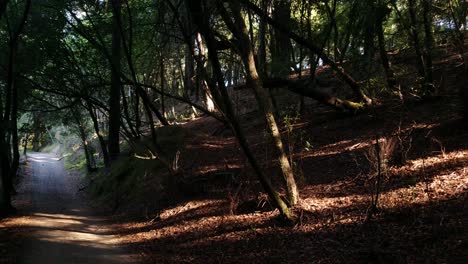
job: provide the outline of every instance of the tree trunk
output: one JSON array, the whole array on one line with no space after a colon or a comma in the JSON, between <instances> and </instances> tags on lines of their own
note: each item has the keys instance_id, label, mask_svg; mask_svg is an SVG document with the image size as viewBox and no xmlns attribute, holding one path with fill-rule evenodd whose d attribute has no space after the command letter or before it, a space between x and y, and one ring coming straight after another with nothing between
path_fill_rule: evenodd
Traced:
<instances>
[{"instance_id":1,"label":"tree trunk","mask_svg":"<svg viewBox=\"0 0 468 264\"><path fill-rule=\"evenodd\" d=\"M5 137L6 136L4 128L0 126L0 167L1 185L0 192L2 196L0 199L1 200L0 207L0 214L10 212L13 208L11 201L11 193L10 168L10 164L7 152L10 149L6 146Z\"/></svg>"},{"instance_id":2,"label":"tree trunk","mask_svg":"<svg viewBox=\"0 0 468 264\"><path fill-rule=\"evenodd\" d=\"M311 98L318 101L318 102L331 107L337 110L350 112L355 113L363 109L364 107L363 103L358 103L343 99L338 98L330 95L322 91L315 88L315 80L309 80L305 81L301 80L297 81L283 80L277 80L273 80L277 86L281 84L292 92L304 96Z\"/></svg>"},{"instance_id":3,"label":"tree trunk","mask_svg":"<svg viewBox=\"0 0 468 264\"><path fill-rule=\"evenodd\" d=\"M206 51L204 46L202 37L200 33L196 33L196 40L198 48L199 54L198 53L199 60L199 64L198 62L197 68L200 67L200 74L199 85L200 89L203 93L204 97L203 97L206 109L212 113L215 109L213 99L209 88L208 87L206 80L207 76L204 76L203 72L205 67L206 61Z\"/></svg>"},{"instance_id":4,"label":"tree trunk","mask_svg":"<svg viewBox=\"0 0 468 264\"><path fill-rule=\"evenodd\" d=\"M24 139L23 151L23 155L26 159L27 152L27 149L29 137L29 135L27 132Z\"/></svg>"},{"instance_id":5,"label":"tree trunk","mask_svg":"<svg viewBox=\"0 0 468 264\"><path fill-rule=\"evenodd\" d=\"M109 155L111 159L115 159L120 153L120 147L119 143L120 139L120 100L121 82L120 78L121 58L121 35L120 31L121 11L121 0L111 0L113 17L112 22L112 55L111 83L109 105L109 112L108 145Z\"/></svg>"},{"instance_id":6,"label":"tree trunk","mask_svg":"<svg viewBox=\"0 0 468 264\"><path fill-rule=\"evenodd\" d=\"M414 47L417 58L417 66L419 74L421 78L425 78L425 70L423 54L422 54L420 42L419 37L418 28L417 30L418 25L416 17L416 12L415 1L417 0L408 0L408 9L410 20L410 26L409 24L411 36L413 43L413 47Z\"/></svg>"},{"instance_id":7,"label":"tree trunk","mask_svg":"<svg viewBox=\"0 0 468 264\"><path fill-rule=\"evenodd\" d=\"M194 59L192 55L191 48L189 45L185 50L185 73L184 88L187 94L193 95L194 94L194 90L193 79L195 75L194 72L195 65L194 64Z\"/></svg>"},{"instance_id":8,"label":"tree trunk","mask_svg":"<svg viewBox=\"0 0 468 264\"><path fill-rule=\"evenodd\" d=\"M1 157L0 160L0 215L4 214L6 210L7 206L5 200L6 202L4 195L5 195L5 191L3 183L3 170L1 162L2 162Z\"/></svg>"},{"instance_id":9,"label":"tree trunk","mask_svg":"<svg viewBox=\"0 0 468 264\"><path fill-rule=\"evenodd\" d=\"M164 94L163 95L165 88L165 69L164 60L162 52L160 54L160 83L162 94L160 94L161 102L161 112L162 116L166 117L165 101Z\"/></svg>"},{"instance_id":10,"label":"tree trunk","mask_svg":"<svg viewBox=\"0 0 468 264\"><path fill-rule=\"evenodd\" d=\"M432 12L431 14L432 6L432 0L423 0L423 16L425 37L424 40L425 45L424 56L425 67L424 86L424 92L429 95L435 93L435 88L433 82L433 74L432 51L433 44L432 23Z\"/></svg>"},{"instance_id":11,"label":"tree trunk","mask_svg":"<svg viewBox=\"0 0 468 264\"><path fill-rule=\"evenodd\" d=\"M266 39L267 25L268 25L266 21L263 17L260 17L259 31L258 36L259 44L258 59L259 73L262 79L268 78L267 77L267 64ZM266 0L262 0L261 3L261 8L265 13L268 7L268 1Z\"/></svg>"},{"instance_id":12,"label":"tree trunk","mask_svg":"<svg viewBox=\"0 0 468 264\"><path fill-rule=\"evenodd\" d=\"M11 182L17 175L17 173L19 166L20 155L19 148L20 143L18 135L18 123L17 121L18 119L17 115L18 111L18 93L17 88L16 86L13 90L12 110L11 127L12 140L11 144L13 151L13 155L10 173ZM14 187L12 183L12 192L16 192Z\"/></svg>"},{"instance_id":13,"label":"tree trunk","mask_svg":"<svg viewBox=\"0 0 468 264\"><path fill-rule=\"evenodd\" d=\"M109 155L106 144L104 138L100 132L100 130L98 120L93 108L90 102L87 102L86 108L88 111L93 122L94 129L99 141L101 149L102 155L103 153L103 158L105 167L110 167L110 160Z\"/></svg>"},{"instance_id":14,"label":"tree trunk","mask_svg":"<svg viewBox=\"0 0 468 264\"><path fill-rule=\"evenodd\" d=\"M139 138L141 134L141 124L140 105L140 97L136 91L135 90L133 94L134 96L134 106L135 124L135 129L138 135Z\"/></svg>"},{"instance_id":15,"label":"tree trunk","mask_svg":"<svg viewBox=\"0 0 468 264\"><path fill-rule=\"evenodd\" d=\"M255 64L254 55L250 42L247 29L243 20L239 3L234 1L229 1L232 12L230 16L222 5L219 6L223 19L239 42L239 47L242 60L246 71L247 85L253 89L258 103L266 121L268 130L274 142L280 164L286 184L289 203L293 206L297 204L299 199L299 195L292 168L285 152L279 129L275 117L274 112L275 112L271 98L268 93L264 88L256 70ZM234 21L230 20L233 16Z\"/></svg>"},{"instance_id":16,"label":"tree trunk","mask_svg":"<svg viewBox=\"0 0 468 264\"><path fill-rule=\"evenodd\" d=\"M291 63L290 57L291 53L291 45L290 38L280 30L276 29L275 28L271 43L271 72L272 76L277 77L285 77L289 76ZM273 19L280 23L284 26L286 30L290 30L291 18L291 2L288 0L274 0Z\"/></svg>"},{"instance_id":17,"label":"tree trunk","mask_svg":"<svg viewBox=\"0 0 468 264\"><path fill-rule=\"evenodd\" d=\"M84 155L85 153L86 164L87 172L89 173L93 171L94 169L92 165L91 158L90 156L92 155L89 150L88 142L86 138L86 134L82 125L80 123L78 126L81 140L82 140Z\"/></svg>"},{"instance_id":18,"label":"tree trunk","mask_svg":"<svg viewBox=\"0 0 468 264\"><path fill-rule=\"evenodd\" d=\"M395 77L388 58L387 53L385 46L385 39L383 27L383 22L387 14L385 6L378 6L377 12L376 31L378 40L380 59L381 57L381 62L384 69L385 74L387 83L389 90L394 90L396 85Z\"/></svg>"},{"instance_id":19,"label":"tree trunk","mask_svg":"<svg viewBox=\"0 0 468 264\"><path fill-rule=\"evenodd\" d=\"M139 135L138 134L134 128L134 126L132 120L130 116L128 102L127 97L125 93L125 89L123 85L121 85L121 92L122 106L125 120L131 133L131 136L135 138L138 138Z\"/></svg>"},{"instance_id":20,"label":"tree trunk","mask_svg":"<svg viewBox=\"0 0 468 264\"><path fill-rule=\"evenodd\" d=\"M9 1L10 0L0 0L0 19L1 19L3 15L6 10L7 5Z\"/></svg>"},{"instance_id":21,"label":"tree trunk","mask_svg":"<svg viewBox=\"0 0 468 264\"><path fill-rule=\"evenodd\" d=\"M0 144L1 148L0 153L2 157L0 157L3 175L2 176L2 184L4 191L4 202L6 208L12 208L10 194L14 192L13 179L16 175L19 167L19 161L20 157L19 148L19 143L17 122L18 116L18 90L16 80L16 67L15 67L18 44L22 32L25 26L31 5L31 0L27 0L23 11L20 23L16 31L10 32L8 62L6 88L5 112L3 116L3 124L7 124L6 129L0 129L2 130L0 134L1 140ZM11 146L13 150L13 157L10 157L11 153ZM9 142L10 136L11 135L12 142Z\"/></svg>"},{"instance_id":22,"label":"tree trunk","mask_svg":"<svg viewBox=\"0 0 468 264\"><path fill-rule=\"evenodd\" d=\"M83 145L83 150L85 155L86 163L86 168L88 173L94 171L93 163L92 160L93 158L88 145L89 144L86 133L85 128L80 115L79 110L73 109L72 110L72 116L75 122L76 128L78 129L78 133Z\"/></svg>"}]
</instances>

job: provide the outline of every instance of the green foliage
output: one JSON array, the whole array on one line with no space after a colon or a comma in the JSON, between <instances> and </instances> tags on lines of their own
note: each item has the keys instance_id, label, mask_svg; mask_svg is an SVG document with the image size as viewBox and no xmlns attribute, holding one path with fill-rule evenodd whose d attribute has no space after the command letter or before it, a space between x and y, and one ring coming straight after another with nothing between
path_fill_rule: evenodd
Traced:
<instances>
[{"instance_id":1,"label":"green foliage","mask_svg":"<svg viewBox=\"0 0 468 264\"><path fill-rule=\"evenodd\" d=\"M308 140L304 140L305 135L304 131L296 128L300 121L300 113L296 112L291 115L287 114L283 116L283 125L286 130L286 137L287 151L289 154L289 160L295 176L298 180L305 181L304 174L302 167L302 157L298 160L294 159L293 153L295 153L297 148L302 149L305 144L304 150L305 148L306 152L308 147L312 147Z\"/></svg>"},{"instance_id":2,"label":"green foliage","mask_svg":"<svg viewBox=\"0 0 468 264\"><path fill-rule=\"evenodd\" d=\"M392 91L388 91L386 82L385 78L381 75L377 75L377 76L372 77L368 80L367 80L364 91L369 95L374 98L378 98L389 93Z\"/></svg>"}]
</instances>

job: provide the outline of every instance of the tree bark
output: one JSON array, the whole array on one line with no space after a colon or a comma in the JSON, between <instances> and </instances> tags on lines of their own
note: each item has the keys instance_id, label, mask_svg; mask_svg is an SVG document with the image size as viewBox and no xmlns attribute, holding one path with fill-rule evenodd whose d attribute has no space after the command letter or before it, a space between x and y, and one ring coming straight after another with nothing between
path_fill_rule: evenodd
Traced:
<instances>
[{"instance_id":1,"label":"tree bark","mask_svg":"<svg viewBox=\"0 0 468 264\"><path fill-rule=\"evenodd\" d=\"M264 17L260 17L259 31L258 36L259 44L258 59L259 73L262 79L268 78L267 77L268 73L267 72L267 62L266 41L267 23ZM261 7L264 12L265 12L268 7L268 1L266 0L262 0L261 3Z\"/></svg>"},{"instance_id":2,"label":"tree bark","mask_svg":"<svg viewBox=\"0 0 468 264\"><path fill-rule=\"evenodd\" d=\"M387 53L385 46L385 39L383 27L383 22L387 15L387 11L386 6L381 5L377 7L376 13L377 11L376 31L378 40L379 52L381 60L382 65L384 69L385 74L387 83L389 90L394 90L396 85L395 77L388 58Z\"/></svg>"},{"instance_id":3,"label":"tree bark","mask_svg":"<svg viewBox=\"0 0 468 264\"><path fill-rule=\"evenodd\" d=\"M82 125L83 124L78 124L79 133L80 135L80 139L82 140L84 155L85 153L86 166L88 174L89 173L91 173L94 169L92 165L91 159L91 155L92 155L89 150L88 142L86 136L86 134Z\"/></svg>"},{"instance_id":4,"label":"tree bark","mask_svg":"<svg viewBox=\"0 0 468 264\"><path fill-rule=\"evenodd\" d=\"M160 88L163 93L160 94L161 102L161 113L163 117L166 117L165 100L164 94L165 86L165 67L164 61L163 54L161 51L160 56Z\"/></svg>"},{"instance_id":5,"label":"tree bark","mask_svg":"<svg viewBox=\"0 0 468 264\"><path fill-rule=\"evenodd\" d=\"M121 85L121 92L122 106L125 120L131 133L131 136L135 138L138 138L139 136L134 127L132 120L130 116L128 102L125 92L125 89L123 85Z\"/></svg>"},{"instance_id":6,"label":"tree bark","mask_svg":"<svg viewBox=\"0 0 468 264\"><path fill-rule=\"evenodd\" d=\"M10 169L10 162L7 153L9 149L6 145L5 138L5 131L2 126L0 129L0 165L1 187L0 191L2 196L0 206L0 213L6 213L10 212L13 208L11 201L11 192Z\"/></svg>"},{"instance_id":7,"label":"tree bark","mask_svg":"<svg viewBox=\"0 0 468 264\"><path fill-rule=\"evenodd\" d=\"M417 30L418 25L416 16L416 12L415 1L417 0L408 0L408 9L410 21L409 29L411 38L412 38L413 44L417 58L417 66L419 74L422 78L424 78L426 74L425 72L425 68L423 55L421 50L421 46L419 37L418 28Z\"/></svg>"},{"instance_id":8,"label":"tree bark","mask_svg":"<svg viewBox=\"0 0 468 264\"><path fill-rule=\"evenodd\" d=\"M11 193L14 192L13 179L16 175L19 165L20 154L19 151L19 143L17 122L18 116L18 89L16 81L16 58L19 40L25 26L31 5L31 0L27 0L24 8L19 26L14 30L9 32L9 42L8 61L6 81L5 109L0 102L0 118L2 118L0 132L0 160L3 195L2 204L0 204L0 209L12 210L11 199ZM0 17L6 9L7 1L0 3ZM13 148L13 157L10 157L11 147ZM10 134L12 141L10 145Z\"/></svg>"},{"instance_id":9,"label":"tree bark","mask_svg":"<svg viewBox=\"0 0 468 264\"><path fill-rule=\"evenodd\" d=\"M111 61L112 65L111 70L111 83L109 105L109 110L108 147L110 158L115 159L120 153L120 147L119 143L120 139L120 102L121 82L120 77L121 61L121 38L119 21L121 21L121 0L111 0L113 17L112 22L112 48Z\"/></svg>"},{"instance_id":10,"label":"tree bark","mask_svg":"<svg viewBox=\"0 0 468 264\"><path fill-rule=\"evenodd\" d=\"M287 77L290 73L291 61L290 57L291 53L291 45L290 38L280 30L275 28L271 43L271 73L273 77ZM284 25L285 29L289 31L291 22L291 2L288 0L274 0L273 19Z\"/></svg>"},{"instance_id":11,"label":"tree bark","mask_svg":"<svg viewBox=\"0 0 468 264\"><path fill-rule=\"evenodd\" d=\"M206 60L206 51L204 46L202 37L200 33L196 33L196 41L198 49L199 54L198 52L197 68L198 72L197 76L198 85L203 94L203 99L205 104L205 108L210 112L214 112L214 104L210 90L208 87L205 74L204 75Z\"/></svg>"},{"instance_id":12,"label":"tree bark","mask_svg":"<svg viewBox=\"0 0 468 264\"><path fill-rule=\"evenodd\" d=\"M106 142L105 142L104 138L100 132L100 130L98 120L91 103L88 101L86 105L86 108L88 111L92 120L94 129L99 141L101 149L102 155L103 153L103 158L105 167L110 167L110 161L109 154L107 148Z\"/></svg>"},{"instance_id":13,"label":"tree bark","mask_svg":"<svg viewBox=\"0 0 468 264\"><path fill-rule=\"evenodd\" d=\"M424 92L429 95L435 93L435 88L433 82L433 74L432 51L433 44L432 23L432 16L431 12L432 8L432 0L423 0L423 16L425 37L424 40L425 45L424 56L425 69L424 84Z\"/></svg>"},{"instance_id":14,"label":"tree bark","mask_svg":"<svg viewBox=\"0 0 468 264\"><path fill-rule=\"evenodd\" d=\"M9 1L10 0L0 0L0 19L1 19L6 10L7 5Z\"/></svg>"},{"instance_id":15,"label":"tree bark","mask_svg":"<svg viewBox=\"0 0 468 264\"><path fill-rule=\"evenodd\" d=\"M140 97L136 91L133 92L134 100L134 106L135 124L135 129L138 135L140 136L141 134L141 124L140 105Z\"/></svg>"},{"instance_id":16,"label":"tree bark","mask_svg":"<svg viewBox=\"0 0 468 264\"><path fill-rule=\"evenodd\" d=\"M191 50L190 52L191 47L189 45L185 50L185 71L184 88L187 94L193 95L194 93L194 89L193 80L195 76L194 71L195 66L194 65L194 60L192 54Z\"/></svg>"}]
</instances>

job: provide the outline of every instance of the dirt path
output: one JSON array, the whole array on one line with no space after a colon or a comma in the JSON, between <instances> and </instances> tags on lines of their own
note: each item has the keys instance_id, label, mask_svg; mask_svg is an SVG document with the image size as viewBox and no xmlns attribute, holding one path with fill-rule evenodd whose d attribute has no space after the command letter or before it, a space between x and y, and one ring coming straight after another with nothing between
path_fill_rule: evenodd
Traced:
<instances>
[{"instance_id":1,"label":"dirt path","mask_svg":"<svg viewBox=\"0 0 468 264\"><path fill-rule=\"evenodd\" d=\"M19 258L19 263L47 263L51 264L60 263L132 263L136 262L119 247L117 237L112 234L111 230L107 229L105 219L94 216L78 194L78 178L64 171L63 163L54 154L36 153L28 153L28 159L31 171L24 179L19 191L21 195L21 204L17 205L20 212L24 216L12 221L17 221L24 240L22 247L22 254Z\"/></svg>"}]
</instances>

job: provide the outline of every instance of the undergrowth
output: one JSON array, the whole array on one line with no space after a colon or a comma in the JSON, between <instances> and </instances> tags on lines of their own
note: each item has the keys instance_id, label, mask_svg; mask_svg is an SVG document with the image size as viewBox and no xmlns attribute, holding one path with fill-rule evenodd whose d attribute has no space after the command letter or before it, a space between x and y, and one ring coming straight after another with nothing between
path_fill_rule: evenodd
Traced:
<instances>
[{"instance_id":1,"label":"undergrowth","mask_svg":"<svg viewBox=\"0 0 468 264\"><path fill-rule=\"evenodd\" d=\"M132 211L141 216L149 216L164 204L168 204L168 197L172 197L171 193L174 192L172 184L174 175L171 175L163 164L158 158L154 156L154 149L150 148L151 144L151 137L143 137L137 142L133 142L128 146L129 150L127 154L120 157L113 163L111 168L103 168L88 176L90 184L89 193L97 199L99 205L107 208L114 212L121 210ZM195 136L192 132L177 126L159 128L157 132L159 147L165 151L162 154L166 160L172 161L175 157L177 152L183 149L188 138Z\"/></svg>"}]
</instances>

